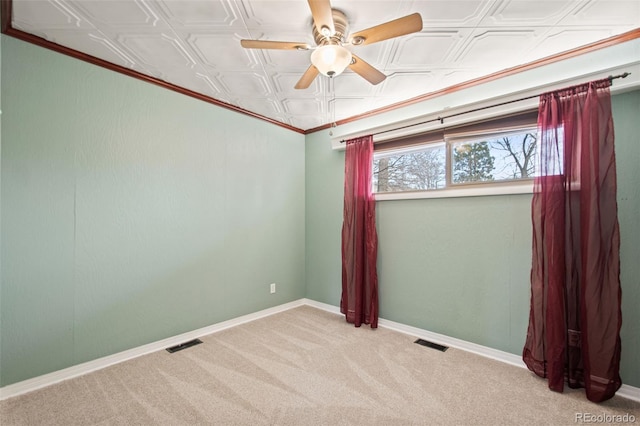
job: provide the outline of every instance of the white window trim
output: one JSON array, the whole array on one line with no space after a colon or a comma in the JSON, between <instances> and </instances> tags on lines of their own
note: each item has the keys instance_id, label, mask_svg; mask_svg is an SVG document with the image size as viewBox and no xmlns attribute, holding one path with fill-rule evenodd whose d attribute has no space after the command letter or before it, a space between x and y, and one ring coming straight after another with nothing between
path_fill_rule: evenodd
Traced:
<instances>
[{"instance_id":1,"label":"white window trim","mask_svg":"<svg viewBox=\"0 0 640 426\"><path fill-rule=\"evenodd\" d=\"M539 98L527 99L514 103L471 112L465 112L478 108L490 106L492 102L510 101L515 95L467 105L461 107L444 110L437 113L427 115L414 119L395 123L349 134L332 136L331 140L332 150L344 150L346 146L346 140L368 134L373 134L373 143L375 144L394 139L421 133L440 130L447 127L454 127L480 121L489 120L538 108ZM446 117L450 115L454 116L444 119L443 124L438 121L440 116ZM421 121L426 121L426 124L416 125L416 123Z\"/></svg>"},{"instance_id":2,"label":"white window trim","mask_svg":"<svg viewBox=\"0 0 640 426\"><path fill-rule=\"evenodd\" d=\"M404 200L411 199L422 199L445 198L485 196L507 195L518 194L533 194L533 179L528 179L519 182L499 183L488 183L472 184L453 188L418 191L392 192L384 193L374 193L374 197L376 201Z\"/></svg>"}]
</instances>

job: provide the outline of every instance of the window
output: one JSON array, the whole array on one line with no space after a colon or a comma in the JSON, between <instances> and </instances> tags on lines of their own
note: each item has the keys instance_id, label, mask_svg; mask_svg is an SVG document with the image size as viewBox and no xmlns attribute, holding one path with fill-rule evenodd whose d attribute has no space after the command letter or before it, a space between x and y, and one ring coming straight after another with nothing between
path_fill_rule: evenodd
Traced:
<instances>
[{"instance_id":1,"label":"window","mask_svg":"<svg viewBox=\"0 0 640 426\"><path fill-rule=\"evenodd\" d=\"M535 165L535 160L537 152L537 129L523 129L518 131L504 134L493 134L450 142L452 163L452 181L455 184L493 181L491 182L533 178L536 174Z\"/></svg>"},{"instance_id":2,"label":"window","mask_svg":"<svg viewBox=\"0 0 640 426\"><path fill-rule=\"evenodd\" d=\"M373 192L380 194L387 194L411 192L436 193L448 193L462 189L485 188L503 186L517 182L530 184L537 173L536 166L536 159L539 154L536 123L537 111L518 115L422 135L414 135L405 138L376 144L373 167ZM502 190L495 193L510 193Z\"/></svg>"},{"instance_id":3,"label":"window","mask_svg":"<svg viewBox=\"0 0 640 426\"><path fill-rule=\"evenodd\" d=\"M427 190L446 188L446 151L444 143L435 143L416 149L401 151L394 151L384 154L374 154L373 179L374 193Z\"/></svg>"}]
</instances>

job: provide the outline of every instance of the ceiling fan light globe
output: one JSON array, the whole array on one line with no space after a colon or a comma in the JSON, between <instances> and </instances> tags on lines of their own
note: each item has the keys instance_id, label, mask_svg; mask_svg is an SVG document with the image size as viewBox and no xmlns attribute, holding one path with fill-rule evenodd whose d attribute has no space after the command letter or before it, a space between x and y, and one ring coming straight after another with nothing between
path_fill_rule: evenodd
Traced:
<instances>
[{"instance_id":1,"label":"ceiling fan light globe","mask_svg":"<svg viewBox=\"0 0 640 426\"><path fill-rule=\"evenodd\" d=\"M324 45L326 46L321 46L314 50L311 55L311 61L318 70L321 73L326 76L333 77L342 73L351 62L352 58L351 52L347 49L339 45Z\"/></svg>"}]
</instances>

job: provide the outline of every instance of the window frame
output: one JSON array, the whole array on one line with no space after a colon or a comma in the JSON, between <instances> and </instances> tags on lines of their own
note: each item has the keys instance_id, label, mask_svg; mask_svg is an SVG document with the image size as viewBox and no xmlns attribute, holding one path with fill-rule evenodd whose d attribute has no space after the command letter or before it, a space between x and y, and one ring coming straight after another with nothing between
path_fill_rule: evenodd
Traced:
<instances>
[{"instance_id":1,"label":"window frame","mask_svg":"<svg viewBox=\"0 0 640 426\"><path fill-rule=\"evenodd\" d=\"M442 198L521 194L533 194L533 183L535 176L526 178L510 179L503 179L495 181L486 181L453 183L453 146L465 140L470 141L481 139L485 136L496 136L505 135L528 131L538 133L537 120L529 118L527 123L517 122L519 117L531 115L538 112L531 110L512 115L516 117L514 125L506 125L499 127L491 127L491 123L501 123L510 119L511 115L495 117L478 122L427 133L424 144L415 142L421 135L413 135L389 142L381 143L379 147L374 146L374 161L382 156L390 156L396 153L416 151L428 149L429 145L445 145L445 188L407 191L373 192L374 198L379 201L392 200ZM442 140L433 139L439 131L442 135ZM412 141L407 145L402 147L402 139ZM385 145L394 147L385 149ZM540 149L538 145L536 152Z\"/></svg>"}]
</instances>

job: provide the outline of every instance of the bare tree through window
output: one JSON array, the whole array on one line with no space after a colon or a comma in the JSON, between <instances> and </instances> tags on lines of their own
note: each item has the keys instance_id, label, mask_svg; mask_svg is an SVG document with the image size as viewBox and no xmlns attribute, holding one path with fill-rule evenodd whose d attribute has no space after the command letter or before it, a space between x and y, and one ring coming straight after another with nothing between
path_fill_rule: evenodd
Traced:
<instances>
[{"instance_id":1,"label":"bare tree through window","mask_svg":"<svg viewBox=\"0 0 640 426\"><path fill-rule=\"evenodd\" d=\"M505 167L504 171L513 179L529 178L535 176L535 158L537 143L537 134L528 132L506 136L493 140L491 144L494 151L501 151Z\"/></svg>"},{"instance_id":2,"label":"bare tree through window","mask_svg":"<svg viewBox=\"0 0 640 426\"><path fill-rule=\"evenodd\" d=\"M445 187L445 167L446 155L444 145L439 145L418 151L381 156L374 161L374 191L379 192L390 192L437 189Z\"/></svg>"}]
</instances>

